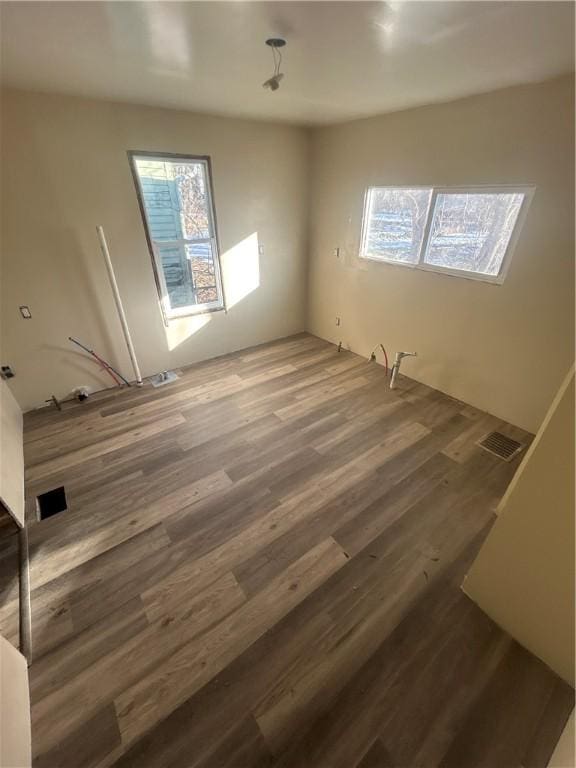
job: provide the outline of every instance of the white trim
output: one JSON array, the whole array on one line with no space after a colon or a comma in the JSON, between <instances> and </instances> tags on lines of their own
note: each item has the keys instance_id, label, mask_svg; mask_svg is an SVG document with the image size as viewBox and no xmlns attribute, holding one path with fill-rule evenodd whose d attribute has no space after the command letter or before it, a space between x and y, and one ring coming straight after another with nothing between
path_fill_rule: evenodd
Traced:
<instances>
[{"instance_id":1,"label":"white trim","mask_svg":"<svg viewBox=\"0 0 576 768\"><path fill-rule=\"evenodd\" d=\"M208 303L192 305L170 310L169 311L167 316L169 321L198 314L216 311L223 311L224 308L220 302L211 302Z\"/></svg>"},{"instance_id":2,"label":"white trim","mask_svg":"<svg viewBox=\"0 0 576 768\"><path fill-rule=\"evenodd\" d=\"M416 267L424 263L424 257L428 243L433 220L433 213L435 206L435 196L436 194L434 188L432 188L428 203L428 207L426 213L426 218L422 238L418 252L418 260L415 264Z\"/></svg>"},{"instance_id":3,"label":"white trim","mask_svg":"<svg viewBox=\"0 0 576 768\"><path fill-rule=\"evenodd\" d=\"M205 243L212 242L212 237L206 237L204 238L184 238L173 240L158 240L154 241L156 245L160 246L177 247L183 244L200 244Z\"/></svg>"},{"instance_id":4,"label":"white trim","mask_svg":"<svg viewBox=\"0 0 576 768\"><path fill-rule=\"evenodd\" d=\"M478 185L474 186L441 187L407 186L368 187L365 193L359 254L359 258L384 264L423 270L449 276L474 280L498 285L503 283L508 271L513 253L535 192L535 187L527 185L507 185L487 186ZM518 214L497 275L489 275L484 273L454 268L449 268L426 263L425 258L429 247L431 227L433 222L437 197L441 194L523 194L523 200ZM374 189L391 189L430 190L431 194L423 233L419 249L417 262L407 262L379 257L365 253L365 248L368 229L368 205Z\"/></svg>"}]
</instances>

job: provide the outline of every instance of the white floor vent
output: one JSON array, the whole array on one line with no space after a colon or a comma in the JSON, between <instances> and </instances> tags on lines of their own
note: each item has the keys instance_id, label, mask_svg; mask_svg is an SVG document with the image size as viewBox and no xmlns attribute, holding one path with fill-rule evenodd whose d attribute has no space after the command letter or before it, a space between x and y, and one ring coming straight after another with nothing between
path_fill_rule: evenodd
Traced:
<instances>
[{"instance_id":1,"label":"white floor vent","mask_svg":"<svg viewBox=\"0 0 576 768\"><path fill-rule=\"evenodd\" d=\"M490 433L477 443L482 448L492 454L505 461L509 461L516 456L519 452L523 450L524 445L515 440L496 431Z\"/></svg>"}]
</instances>

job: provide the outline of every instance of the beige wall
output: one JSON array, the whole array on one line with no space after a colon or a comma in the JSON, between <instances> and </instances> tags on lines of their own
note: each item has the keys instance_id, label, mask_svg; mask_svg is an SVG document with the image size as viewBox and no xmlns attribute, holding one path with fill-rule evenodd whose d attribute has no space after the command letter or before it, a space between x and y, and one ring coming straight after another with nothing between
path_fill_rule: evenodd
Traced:
<instances>
[{"instance_id":1,"label":"beige wall","mask_svg":"<svg viewBox=\"0 0 576 768\"><path fill-rule=\"evenodd\" d=\"M0 636L0 768L29 768L31 764L31 742L30 703L28 683L28 672L26 659L6 640Z\"/></svg>"},{"instance_id":2,"label":"beige wall","mask_svg":"<svg viewBox=\"0 0 576 768\"><path fill-rule=\"evenodd\" d=\"M3 194L2 199L2 302L4 357L18 373L11 387L23 409L40 404L52 394L65 397L75 386L109 387L109 379L66 341L69 334L78 336L127 373L131 373L95 233L97 223L105 227L142 371L147 375L308 328L314 333L366 354L382 340L390 351L416 349L420 357L405 362L405 373L534 432L569 363L573 346L573 183L572 78L566 78L312 131L312 154L306 129L58 96L8 91L2 101ZM502 287L357 259L364 189L371 184L484 184L535 184L537 190L508 275ZM225 286L230 311L163 324L126 152L127 148L211 155ZM306 297L308 185L312 176L310 279ZM30 304L33 320L20 319L18 304ZM333 257L333 248L341 247L341 259Z\"/></svg>"},{"instance_id":3,"label":"beige wall","mask_svg":"<svg viewBox=\"0 0 576 768\"><path fill-rule=\"evenodd\" d=\"M17 372L11 388L24 409L40 404L52 394L63 398L76 386L88 385L96 389L111 385L107 376L70 346L67 337L74 334L127 373L131 373L94 227L101 223L105 229L143 375L217 355L305 329L306 247L309 137L305 129L74 98L9 91L2 97L2 301L4 358ZM163 325L142 223L126 153L130 149L211 155L225 292L231 306L227 315L222 312L172 322L168 331ZM33 320L22 320L17 309L20 304L30 305ZM258 256L258 243L265 251Z\"/></svg>"},{"instance_id":4,"label":"beige wall","mask_svg":"<svg viewBox=\"0 0 576 768\"><path fill-rule=\"evenodd\" d=\"M0 501L14 517L20 525L24 526L24 467L23 444L23 424L22 413L19 406L5 381L0 380Z\"/></svg>"},{"instance_id":5,"label":"beige wall","mask_svg":"<svg viewBox=\"0 0 576 768\"><path fill-rule=\"evenodd\" d=\"M574 254L574 217L573 174L574 163L573 80L566 76L543 84L512 88L462 100L314 130L313 139L313 174L309 320L310 331L335 342L340 341L366 356L377 342L383 342L390 352L415 349L420 357L404 361L404 373L531 431L536 430L573 357ZM484 184L529 184L537 187L507 278L502 286L357 259L364 192L369 185L480 185ZM339 260L332 255L335 247L342 249ZM336 327L335 316L341 317L342 327Z\"/></svg>"},{"instance_id":6,"label":"beige wall","mask_svg":"<svg viewBox=\"0 0 576 768\"><path fill-rule=\"evenodd\" d=\"M574 576L575 495L574 491L575 447L574 369L572 368L553 403L534 442L522 463L500 506L500 514L464 583L464 590L484 611L523 645L543 660L568 682L574 685L574 611L575 599Z\"/></svg>"},{"instance_id":7,"label":"beige wall","mask_svg":"<svg viewBox=\"0 0 576 768\"><path fill-rule=\"evenodd\" d=\"M574 768L576 762L575 753L575 730L574 711L573 711L566 725L548 764L549 768Z\"/></svg>"}]
</instances>

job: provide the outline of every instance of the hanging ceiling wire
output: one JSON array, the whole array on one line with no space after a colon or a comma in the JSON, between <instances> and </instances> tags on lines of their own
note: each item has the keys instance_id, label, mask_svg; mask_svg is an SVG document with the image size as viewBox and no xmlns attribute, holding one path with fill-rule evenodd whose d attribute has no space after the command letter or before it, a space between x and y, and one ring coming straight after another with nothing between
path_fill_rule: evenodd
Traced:
<instances>
[{"instance_id":1,"label":"hanging ceiling wire","mask_svg":"<svg viewBox=\"0 0 576 768\"><path fill-rule=\"evenodd\" d=\"M280 72L280 67L282 60L282 54L280 48L275 47L271 46L272 56L273 54L274 68L274 76L277 77Z\"/></svg>"},{"instance_id":2,"label":"hanging ceiling wire","mask_svg":"<svg viewBox=\"0 0 576 768\"><path fill-rule=\"evenodd\" d=\"M268 88L273 91L277 90L284 75L280 71L282 60L281 48L286 45L286 41L280 38L273 38L266 40L266 44L271 48L272 52L274 67L274 75L263 83L263 88Z\"/></svg>"}]
</instances>

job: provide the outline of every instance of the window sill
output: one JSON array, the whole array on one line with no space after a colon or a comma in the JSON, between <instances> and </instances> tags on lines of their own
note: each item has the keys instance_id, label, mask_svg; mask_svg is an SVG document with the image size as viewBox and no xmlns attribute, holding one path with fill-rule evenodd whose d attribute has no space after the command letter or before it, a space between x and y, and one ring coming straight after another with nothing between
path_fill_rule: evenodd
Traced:
<instances>
[{"instance_id":1,"label":"window sill","mask_svg":"<svg viewBox=\"0 0 576 768\"><path fill-rule=\"evenodd\" d=\"M359 254L359 258L363 260L395 267L405 268L438 274L446 276L466 279L495 285L502 285L506 275L504 272L498 275L493 276L479 273L474 273L462 270L453 269L419 263L413 263L389 260L366 255Z\"/></svg>"},{"instance_id":2,"label":"window sill","mask_svg":"<svg viewBox=\"0 0 576 768\"><path fill-rule=\"evenodd\" d=\"M172 315L166 315L166 322L170 323L181 319L200 316L206 314L218 312L227 312L227 308L224 306L220 307L214 307L202 308L195 310L185 311L181 313Z\"/></svg>"}]
</instances>

